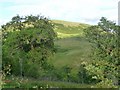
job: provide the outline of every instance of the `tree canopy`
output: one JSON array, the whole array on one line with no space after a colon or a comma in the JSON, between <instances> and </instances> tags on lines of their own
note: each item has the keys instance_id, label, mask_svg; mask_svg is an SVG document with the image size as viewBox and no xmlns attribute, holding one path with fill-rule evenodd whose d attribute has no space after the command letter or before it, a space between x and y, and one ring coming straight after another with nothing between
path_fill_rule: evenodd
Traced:
<instances>
[{"instance_id":1,"label":"tree canopy","mask_svg":"<svg viewBox=\"0 0 120 90\"><path fill-rule=\"evenodd\" d=\"M111 85L111 86L115 84L116 82L118 85L118 79L119 77L118 72L119 66L120 52L119 54L120 46L119 37L120 27L118 26L114 23L110 21L103 17L102 17L99 22L98 25L92 26L89 27L85 29L85 34L88 40L92 43L93 51L92 55L93 61L92 60L93 64L92 65L88 65L86 68L91 72L97 75L97 79L98 78L102 80L100 85L106 84L107 85Z\"/></svg>"},{"instance_id":2,"label":"tree canopy","mask_svg":"<svg viewBox=\"0 0 120 90\"><path fill-rule=\"evenodd\" d=\"M14 17L13 17L11 21L6 24L2 26L3 36L3 48L2 46L3 52L3 68L7 65L11 65L11 72L13 73L20 74L20 70L18 69L23 68L25 68L24 63L28 64L30 66L29 64L31 63L35 63L39 65L38 66L34 66L38 68L37 70L41 68L45 68L45 66L47 63L46 61L49 56L54 52L54 39L56 36L55 32L53 30L53 26L50 20L45 17L41 16L35 16L31 15L29 16L21 17L18 15ZM23 64L22 67L20 66L20 62ZM27 71L23 71L21 72L25 72Z\"/></svg>"}]
</instances>

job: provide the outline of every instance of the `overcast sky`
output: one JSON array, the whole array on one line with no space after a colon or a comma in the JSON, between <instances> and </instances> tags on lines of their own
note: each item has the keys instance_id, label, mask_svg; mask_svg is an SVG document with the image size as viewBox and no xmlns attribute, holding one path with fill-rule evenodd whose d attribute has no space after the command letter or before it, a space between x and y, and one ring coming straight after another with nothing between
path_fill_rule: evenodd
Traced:
<instances>
[{"instance_id":1,"label":"overcast sky","mask_svg":"<svg viewBox=\"0 0 120 90\"><path fill-rule=\"evenodd\" d=\"M11 20L12 17L18 14L22 16L27 15L33 14L34 15L40 14L40 13L45 16L50 18L51 19L63 20L77 22L85 23L90 24L97 24L97 23L102 16L103 18L103 16L109 19L110 20L117 22L118 16L118 1L120 0L0 0L0 25L1 25Z\"/></svg>"}]
</instances>

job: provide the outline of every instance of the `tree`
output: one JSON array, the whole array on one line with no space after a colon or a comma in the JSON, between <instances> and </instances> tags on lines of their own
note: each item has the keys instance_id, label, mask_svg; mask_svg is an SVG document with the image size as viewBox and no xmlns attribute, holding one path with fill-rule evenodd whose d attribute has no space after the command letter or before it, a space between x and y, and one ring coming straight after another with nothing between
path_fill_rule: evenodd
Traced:
<instances>
[{"instance_id":1,"label":"tree","mask_svg":"<svg viewBox=\"0 0 120 90\"><path fill-rule=\"evenodd\" d=\"M32 64L36 64L36 66L35 67L39 69L43 69L46 67L47 63L47 58L51 55L53 54L54 50L54 39L56 36L56 35L53 30L53 26L51 22L46 17L38 16L32 16L32 15L24 17L24 18L18 15L14 17L13 16L12 21L11 21L2 27L3 35L3 69L4 67L5 66L11 64L12 66L11 65L12 70L11 71L13 74L20 75L21 72L25 72L24 73L27 71L24 71L25 64L32 67ZM21 67L21 70L18 68ZM21 63L23 64L18 64Z\"/></svg>"},{"instance_id":2,"label":"tree","mask_svg":"<svg viewBox=\"0 0 120 90\"><path fill-rule=\"evenodd\" d=\"M120 31L119 26L103 17L102 17L99 22L98 25L89 27L86 30L85 28L85 32L87 39L92 43L93 51L93 55L92 53L93 62L92 60L93 64L92 65L88 65L86 68L91 72L91 71L98 74L99 79L103 80L100 82L106 82L106 84L111 83L113 84L111 86L115 84L116 82L117 84L118 74L118 67L119 63L118 61L120 57L119 51L117 50L120 50L119 43L120 43L118 38L119 36L119 34L118 34ZM106 80L110 81L108 82L104 81ZM92 70L93 68L91 67L94 67L94 70ZM95 69L96 67L96 71L94 71Z\"/></svg>"}]
</instances>

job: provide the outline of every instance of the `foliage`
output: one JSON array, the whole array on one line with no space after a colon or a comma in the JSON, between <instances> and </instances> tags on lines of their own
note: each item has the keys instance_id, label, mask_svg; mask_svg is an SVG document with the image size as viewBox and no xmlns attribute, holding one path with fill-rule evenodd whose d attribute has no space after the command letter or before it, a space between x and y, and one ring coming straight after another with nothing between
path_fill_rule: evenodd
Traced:
<instances>
[{"instance_id":1,"label":"foliage","mask_svg":"<svg viewBox=\"0 0 120 90\"><path fill-rule=\"evenodd\" d=\"M118 61L120 57L120 53L119 55L118 50L120 49L118 43L119 45L118 40L118 33L120 29L119 28L116 24L112 22L107 20L106 18L102 17L100 20L100 21L97 26L92 26L86 29L85 28L85 33L88 40L92 43L94 44L92 44L93 50L93 64L85 65L87 66L86 69L90 71L88 72L96 73L97 75L96 77L101 80L100 84L101 86L105 84L106 84L106 87L111 87L118 84L117 82L118 76L118 65L119 65Z\"/></svg>"},{"instance_id":2,"label":"foliage","mask_svg":"<svg viewBox=\"0 0 120 90\"><path fill-rule=\"evenodd\" d=\"M3 52L3 67L2 67L6 77L3 81L3 88L38 88L36 89L44 88L42 89L51 88L74 88L78 87L80 88L84 87L99 88L106 88L104 87L110 88L117 87L118 83L117 79L118 79L119 75L118 74L119 64L118 60L120 59L119 51L120 47L119 34L120 27L116 25L112 22L107 20L106 18L102 18L99 23L99 24L94 26L84 25L78 23L74 23L62 22L56 23L57 21L53 25L50 20L42 16L34 16L30 15L30 16L21 17L18 15L12 18L13 20L2 26L3 36L3 48L2 46ZM61 39L60 38L53 40L56 36L55 31L61 37L66 37ZM54 52L54 58L52 55ZM26 76L27 80L24 80ZM15 78L17 75L18 79ZM86 36L84 38L84 33ZM87 40L85 39L87 36ZM87 28L84 30L82 29ZM21 79L20 74L22 77ZM30 78L30 80L27 79Z\"/></svg>"},{"instance_id":3,"label":"foliage","mask_svg":"<svg viewBox=\"0 0 120 90\"><path fill-rule=\"evenodd\" d=\"M51 22L46 17L40 16L32 16L32 15L24 17L24 18L18 15L14 17L13 16L12 21L8 22L7 24L2 26L3 36L3 67L9 64L11 65L11 73L16 75L20 75L21 73L22 77L24 73L24 75L28 75L32 74L31 71L34 71L34 74L37 74L39 69L45 69L46 65L47 65L47 61L46 61L49 56L54 52L54 39L56 35L53 30L53 26ZM35 76L35 77L37 76L33 75L31 76ZM27 68L30 67L32 68ZM36 69L35 71L33 70Z\"/></svg>"}]
</instances>

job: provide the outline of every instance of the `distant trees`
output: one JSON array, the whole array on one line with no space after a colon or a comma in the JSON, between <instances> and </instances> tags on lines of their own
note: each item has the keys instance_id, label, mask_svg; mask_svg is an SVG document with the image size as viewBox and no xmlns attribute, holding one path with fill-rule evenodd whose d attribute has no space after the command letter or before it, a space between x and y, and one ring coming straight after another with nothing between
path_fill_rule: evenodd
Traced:
<instances>
[{"instance_id":1,"label":"distant trees","mask_svg":"<svg viewBox=\"0 0 120 90\"><path fill-rule=\"evenodd\" d=\"M107 86L111 85L111 87L119 81L117 81L118 79L118 71L120 55L119 50L120 50L120 46L119 37L120 27L118 26L114 23L110 21L103 17L102 17L99 22L98 25L89 27L86 30L85 28L85 33L88 40L92 43L93 51L92 58L93 56L93 62L92 60L93 64L91 65L89 65L85 68L88 69L90 72L98 74L97 75L96 77L101 80L103 80L97 85L101 85L105 86L102 84L109 85Z\"/></svg>"},{"instance_id":2,"label":"distant trees","mask_svg":"<svg viewBox=\"0 0 120 90\"><path fill-rule=\"evenodd\" d=\"M16 75L20 75L20 73L25 75L33 74L32 72L31 74L31 70L37 72L37 70L38 70L42 68L43 69L47 67L47 61L46 61L49 56L54 52L54 39L56 36L56 35L53 30L53 26L50 20L45 17L41 16L35 16L31 15L29 16L21 17L18 15L14 17L13 17L11 21L6 24L2 26L2 31L3 45L2 50L3 48L3 68L8 65L11 65L11 73ZM33 65L33 64L37 64L38 65ZM26 73L29 72L29 74ZM34 76L36 75L32 75Z\"/></svg>"}]
</instances>

